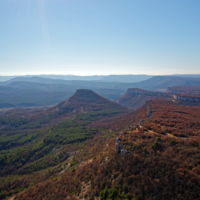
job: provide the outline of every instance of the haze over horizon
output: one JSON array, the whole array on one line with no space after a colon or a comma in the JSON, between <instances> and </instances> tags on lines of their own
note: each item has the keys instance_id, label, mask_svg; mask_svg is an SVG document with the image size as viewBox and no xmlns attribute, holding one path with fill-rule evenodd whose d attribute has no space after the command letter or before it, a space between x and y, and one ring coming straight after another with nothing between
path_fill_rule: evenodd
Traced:
<instances>
[{"instance_id":1,"label":"haze over horizon","mask_svg":"<svg viewBox=\"0 0 200 200\"><path fill-rule=\"evenodd\" d=\"M193 73L187 74L121 74L123 73L117 74L83 74L85 75L81 74L64 74L56 73L58 74L54 73L50 74L52 73L47 74L49 73L44 74L40 73L36 74L29 74L25 73L23 74L14 74L4 75L0 74L0 77L18 77L22 76L20 77L27 76L31 77L38 76L63 76L86 77L91 77L100 76L98 77L105 76L132 76L130 75L137 76L152 76L150 77L157 76L177 76L175 75L180 76L200 76L200 74L196 73L198 74L191 74Z\"/></svg>"},{"instance_id":2,"label":"haze over horizon","mask_svg":"<svg viewBox=\"0 0 200 200\"><path fill-rule=\"evenodd\" d=\"M199 22L200 16L200 1L178 0L148 1L128 0L124 2L118 0L100 1L93 1L89 0L85 1L78 0L74 1L36 0L23 0L19 1L9 0L2 0L0 3L0 25L1 29L0 36L0 75L4 76L23 75L31 75L50 74L63 75L72 74L81 76L92 75L129 74L165 75L178 74L200 74L200 26Z\"/></svg>"}]
</instances>

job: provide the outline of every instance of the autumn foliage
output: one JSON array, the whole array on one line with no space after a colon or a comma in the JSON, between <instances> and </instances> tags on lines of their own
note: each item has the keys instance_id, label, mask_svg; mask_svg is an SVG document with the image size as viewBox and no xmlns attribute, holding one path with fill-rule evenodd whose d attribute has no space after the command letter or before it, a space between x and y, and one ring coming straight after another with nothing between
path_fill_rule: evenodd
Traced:
<instances>
[{"instance_id":1,"label":"autumn foliage","mask_svg":"<svg viewBox=\"0 0 200 200\"><path fill-rule=\"evenodd\" d=\"M106 132L98 133L93 139L89 139L86 146L78 153L74 157L72 161L76 164L60 176L53 175L51 179L43 181L16 195L15 200L49 199L77 199L81 198L92 199L99 197L102 199L136 199L140 200L181 199L200 199L200 195L199 191L200 185L200 131L200 107L189 107L179 106L167 101L159 100L153 100L146 103L146 106L140 109L140 112L130 113L123 117L111 118L107 122L101 119L92 123L92 127L111 128ZM124 147L129 153L124 156L115 153L115 138L119 133L120 130L124 133L119 137ZM144 120L140 123L142 116ZM114 131L118 131L116 135Z\"/></svg>"}]
</instances>

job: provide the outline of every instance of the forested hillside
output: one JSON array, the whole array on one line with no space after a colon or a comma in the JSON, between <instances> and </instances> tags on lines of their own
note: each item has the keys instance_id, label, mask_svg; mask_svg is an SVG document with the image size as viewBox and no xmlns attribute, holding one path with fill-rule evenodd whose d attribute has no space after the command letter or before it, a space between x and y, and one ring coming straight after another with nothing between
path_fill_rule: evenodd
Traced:
<instances>
[{"instance_id":1,"label":"forested hillside","mask_svg":"<svg viewBox=\"0 0 200 200\"><path fill-rule=\"evenodd\" d=\"M76 164L76 162L70 164L68 159L73 155L83 149L86 145L85 141L93 138L98 134L106 134L107 127L101 127L97 128L90 124L102 119L108 119L122 115L128 111L128 109L101 97L93 92L91 91L80 90L81 95L76 93L72 98L50 109L16 109L10 110L2 114L0 118L0 199L3 199L9 196L27 188L33 183L37 183L44 180L53 174L57 173L67 168L62 166L65 161L69 164L69 168ZM43 174L38 179L32 182L32 174ZM55 114L51 114L53 110L60 111ZM52 173L47 173L51 168L52 167L53 171ZM19 183L23 181L23 185Z\"/></svg>"},{"instance_id":2,"label":"forested hillside","mask_svg":"<svg viewBox=\"0 0 200 200\"><path fill-rule=\"evenodd\" d=\"M134 112L116 117L113 115L106 119L104 114L95 116L94 113L87 113L79 115L71 121L66 121L45 130L39 137L43 137L42 142L47 148L41 149L41 143L37 146L41 150L29 157L26 151L24 157L29 161L23 165L23 161L20 161L23 166L12 172L12 176L5 176L1 178L1 193L2 197L14 194L14 199L31 199L80 199L84 198L89 199L147 199L200 199L199 189L200 185L199 159L200 147L199 149L200 137L200 111L198 107L184 106L177 105L172 102L161 100L150 100L143 107ZM116 151L116 145L123 146L120 151ZM18 123L26 124L26 120ZM38 157L38 161L30 162ZM4 157L3 160L9 160ZM9 161L0 161L4 163Z\"/></svg>"}]
</instances>

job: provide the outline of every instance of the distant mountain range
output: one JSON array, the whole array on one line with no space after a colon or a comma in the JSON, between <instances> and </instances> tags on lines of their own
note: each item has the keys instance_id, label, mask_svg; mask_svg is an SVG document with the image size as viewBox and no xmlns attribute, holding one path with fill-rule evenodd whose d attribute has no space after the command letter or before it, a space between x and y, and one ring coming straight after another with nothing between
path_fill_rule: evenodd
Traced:
<instances>
[{"instance_id":1,"label":"distant mountain range","mask_svg":"<svg viewBox=\"0 0 200 200\"><path fill-rule=\"evenodd\" d=\"M71 96L79 89L87 89L92 90L103 97L113 101L119 98L124 94L125 94L128 88L140 88L145 90L165 92L168 87L179 86L186 86L193 85L200 86L200 80L199 75L192 75L162 76L149 77L145 75L113 75L101 77L104 81L96 80L71 80L55 79L60 77L52 74L53 78L46 78L39 76L35 76L31 77L27 76L21 77L16 77L6 81L0 83L0 108L20 107L41 106L55 105L63 101ZM146 79L139 82L133 82L140 79ZM125 78L128 80L122 82ZM132 83L126 83L132 80Z\"/></svg>"},{"instance_id":2,"label":"distant mountain range","mask_svg":"<svg viewBox=\"0 0 200 200\"><path fill-rule=\"evenodd\" d=\"M147 90L158 91L167 91L165 90L169 87L184 85L200 85L200 78L195 76L194 78L192 77L187 77L177 76L179 77L171 76L156 76L146 80L136 83L127 83L121 84L119 88L139 88Z\"/></svg>"},{"instance_id":3,"label":"distant mountain range","mask_svg":"<svg viewBox=\"0 0 200 200\"><path fill-rule=\"evenodd\" d=\"M20 78L21 81L21 78L26 78L37 77L50 79L69 80L75 80L90 81L111 82L115 82L130 83L143 81L148 79L154 76L155 75L135 75L132 74L128 75L101 75L85 76L67 75L35 75L17 76L0 76L0 82L2 82L10 80L14 78ZM200 74L186 74L182 75L178 74L173 74L175 75L167 75L167 76L186 77L196 78L200 78ZM163 76L162 74L161 76Z\"/></svg>"},{"instance_id":4,"label":"distant mountain range","mask_svg":"<svg viewBox=\"0 0 200 200\"><path fill-rule=\"evenodd\" d=\"M44 78L46 79L45 83L46 83L50 80L47 79L54 79L54 81L58 83L58 79L61 84L63 82L60 80L75 81L91 81L110 82L125 82L123 83L137 82L145 80L152 77L153 76L147 75L105 75L85 76L67 75L41 75L33 76L29 75L27 76L0 76L0 82L8 81L12 79L14 79L11 81L22 81L20 80L27 81L38 82L42 81L43 84L44 82L45 81L41 79Z\"/></svg>"}]
</instances>

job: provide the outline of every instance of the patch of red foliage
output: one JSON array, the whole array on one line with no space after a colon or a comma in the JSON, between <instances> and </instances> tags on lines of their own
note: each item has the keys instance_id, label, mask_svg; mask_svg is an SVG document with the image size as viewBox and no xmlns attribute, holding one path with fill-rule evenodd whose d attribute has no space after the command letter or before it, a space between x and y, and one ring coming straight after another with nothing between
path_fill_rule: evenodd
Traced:
<instances>
[{"instance_id":1,"label":"patch of red foliage","mask_svg":"<svg viewBox=\"0 0 200 200\"><path fill-rule=\"evenodd\" d=\"M154 101L149 101L148 103L151 108L151 113L152 111L151 117L144 123L146 127L154 131L164 135L168 133L172 134L175 136L180 137L199 136L200 134L200 109L199 107L191 106L183 106L174 104L171 102L160 100L152 100Z\"/></svg>"},{"instance_id":2,"label":"patch of red foliage","mask_svg":"<svg viewBox=\"0 0 200 200\"><path fill-rule=\"evenodd\" d=\"M101 120L93 123L93 126L101 127L110 125L115 130L126 127L128 123L132 127L125 131L122 137L124 146L130 153L124 156L114 153L115 143L115 138L106 139L104 135L101 139L97 136L92 140L88 144L87 148L82 151L77 158L80 161L84 161L84 159L94 157L91 161L76 167L74 171L69 170L58 180L47 180L17 195L15 200L42 199L65 199L69 196L70 199L77 199L75 195L79 195L81 191L81 185L83 182L91 184L85 198L92 199L100 193L105 187L112 188L115 183L118 187L121 192L125 183L128 187L132 199L134 197L139 200L182 199L200 199L200 195L199 191L200 185L200 131L200 108L196 107L187 107L176 105L171 102L160 100L152 100L137 112L129 114L123 117L115 118L115 122L111 120L108 122ZM142 115L146 119L141 125L133 126L133 122L139 120ZM147 110L150 115L147 119Z\"/></svg>"}]
</instances>

